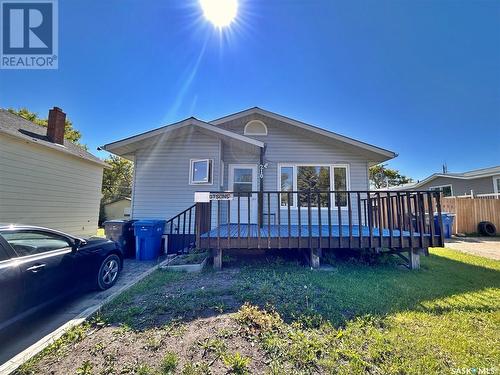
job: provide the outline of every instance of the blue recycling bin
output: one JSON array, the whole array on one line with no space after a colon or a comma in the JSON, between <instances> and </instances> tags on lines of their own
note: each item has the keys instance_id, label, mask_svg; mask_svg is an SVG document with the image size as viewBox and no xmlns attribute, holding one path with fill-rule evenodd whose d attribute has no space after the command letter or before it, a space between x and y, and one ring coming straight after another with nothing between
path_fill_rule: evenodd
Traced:
<instances>
[{"instance_id":1,"label":"blue recycling bin","mask_svg":"<svg viewBox=\"0 0 500 375\"><path fill-rule=\"evenodd\" d=\"M139 220L133 223L134 229L134 234L136 238L136 260L156 260L160 254L162 236L164 231L165 220Z\"/></svg>"},{"instance_id":2,"label":"blue recycling bin","mask_svg":"<svg viewBox=\"0 0 500 375\"><path fill-rule=\"evenodd\" d=\"M448 239L451 238L452 232L452 228L454 220L455 214L444 212L440 215L442 216L443 227L444 237ZM434 219L435 231L436 235L440 235L441 233L440 227L439 224L439 219L437 214L434 215Z\"/></svg>"}]
</instances>

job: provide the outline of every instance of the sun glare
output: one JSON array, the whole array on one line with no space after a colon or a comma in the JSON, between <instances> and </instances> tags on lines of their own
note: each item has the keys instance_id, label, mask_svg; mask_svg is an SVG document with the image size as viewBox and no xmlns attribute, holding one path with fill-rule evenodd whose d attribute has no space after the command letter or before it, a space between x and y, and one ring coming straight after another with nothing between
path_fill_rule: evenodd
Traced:
<instances>
[{"instance_id":1,"label":"sun glare","mask_svg":"<svg viewBox=\"0 0 500 375\"><path fill-rule=\"evenodd\" d=\"M238 0L199 0L201 8L202 8L205 18L211 22L214 26L218 28L222 28L228 26L235 18L237 14L238 8Z\"/></svg>"}]
</instances>

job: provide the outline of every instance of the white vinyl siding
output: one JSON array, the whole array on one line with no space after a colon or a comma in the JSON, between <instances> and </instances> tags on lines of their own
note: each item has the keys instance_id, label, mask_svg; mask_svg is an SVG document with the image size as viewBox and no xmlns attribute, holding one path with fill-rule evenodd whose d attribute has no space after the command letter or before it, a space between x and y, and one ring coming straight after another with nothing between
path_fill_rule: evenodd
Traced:
<instances>
[{"instance_id":1,"label":"white vinyl siding","mask_svg":"<svg viewBox=\"0 0 500 375\"><path fill-rule=\"evenodd\" d=\"M0 135L0 223L12 223L43 226L62 231L77 236L96 235L101 189L103 166L32 143L18 140L4 135Z\"/></svg>"},{"instance_id":2,"label":"white vinyl siding","mask_svg":"<svg viewBox=\"0 0 500 375\"><path fill-rule=\"evenodd\" d=\"M132 201L132 219L159 219L168 220L194 204L194 193L198 191L219 190L218 184L208 185L190 185L190 164L192 159L211 159L213 170L212 181L218 181L219 176L220 156L219 138L194 131L179 137L164 139L153 146L139 150L135 155L134 176L134 185Z\"/></svg>"}]
</instances>

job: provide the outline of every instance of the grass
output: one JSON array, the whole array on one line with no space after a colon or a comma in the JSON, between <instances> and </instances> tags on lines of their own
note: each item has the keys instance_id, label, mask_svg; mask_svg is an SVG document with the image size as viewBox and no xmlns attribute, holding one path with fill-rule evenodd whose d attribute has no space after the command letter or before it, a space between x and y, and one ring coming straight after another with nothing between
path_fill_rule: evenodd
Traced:
<instances>
[{"instance_id":1,"label":"grass","mask_svg":"<svg viewBox=\"0 0 500 375\"><path fill-rule=\"evenodd\" d=\"M221 272L206 271L200 274L193 274L158 271L121 295L103 310L101 319L114 326L114 333L123 337L143 337L142 349L159 358L152 364L142 364L145 373L206 374L213 365L230 373L316 373L363 374L472 373L472 369L500 372L500 262L446 249L432 249L430 257L422 259L422 268L418 271L402 270L390 262L374 265L368 265L352 261L336 261L331 272L313 271L293 263L270 261L245 265L238 269L227 267ZM190 327L202 318L218 316L232 322L226 327L211 330L207 337L194 343L188 352L200 354L189 357L174 348L166 348L162 340L189 340ZM66 356L69 352L62 343L70 347L76 342L89 340L85 331L62 337L62 342L30 363L30 370L36 369L43 357ZM79 363L81 371L94 369L90 355ZM92 344L93 353L99 353L103 346Z\"/></svg>"}]
</instances>

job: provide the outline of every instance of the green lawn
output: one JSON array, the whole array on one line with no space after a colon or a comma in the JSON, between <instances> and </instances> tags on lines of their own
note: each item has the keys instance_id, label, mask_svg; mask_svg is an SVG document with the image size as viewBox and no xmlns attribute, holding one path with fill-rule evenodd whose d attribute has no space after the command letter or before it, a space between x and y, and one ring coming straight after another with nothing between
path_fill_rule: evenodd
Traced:
<instances>
[{"instance_id":1,"label":"green lawn","mask_svg":"<svg viewBox=\"0 0 500 375\"><path fill-rule=\"evenodd\" d=\"M190 274L159 271L125 293L104 309L100 318L106 322L104 326L88 325L86 330L94 333L46 351L22 369L23 373L50 370L61 373L91 368L90 373L103 373L107 366L119 373L172 373L193 374L216 373L344 373L403 374L462 373L474 369L500 372L500 262L477 257L447 249L432 249L430 257L422 259L422 268L418 271L403 270L392 263L367 265L352 261L336 261L333 271L313 271L295 264L274 260L240 266L226 266L222 272L206 271L201 274ZM92 355L92 348L98 344L110 349L115 343L107 338L112 334L136 347L135 366L124 368L120 361L109 363L98 355ZM71 358L76 344L83 355Z\"/></svg>"}]
</instances>

